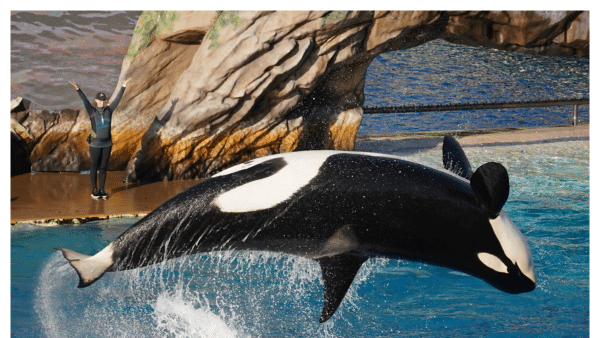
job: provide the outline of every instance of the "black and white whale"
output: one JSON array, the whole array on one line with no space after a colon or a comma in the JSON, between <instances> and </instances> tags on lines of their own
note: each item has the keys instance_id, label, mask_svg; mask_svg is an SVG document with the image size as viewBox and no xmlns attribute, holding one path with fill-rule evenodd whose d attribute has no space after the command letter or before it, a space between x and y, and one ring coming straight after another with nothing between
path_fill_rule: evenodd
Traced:
<instances>
[{"instance_id":1,"label":"black and white whale","mask_svg":"<svg viewBox=\"0 0 600 338\"><path fill-rule=\"evenodd\" d=\"M526 240L507 214L501 210L509 195L508 171L500 164L491 162L483 165L473 172L458 142L447 136L444 143L444 169L437 169L384 154L336 151L309 151L279 154L256 159L230 168L202 181L170 199L131 227L94 256L83 255L67 249L59 249L79 275L79 287L86 287L98 280L105 272L139 268L184 255L215 250L262 250L302 256L316 260L322 269L324 288L324 305L319 321L324 322L334 314L362 264L371 257L380 256L421 262L454 269L482 279L498 289L513 294L531 291L535 288L536 279L530 250Z\"/></svg>"}]
</instances>

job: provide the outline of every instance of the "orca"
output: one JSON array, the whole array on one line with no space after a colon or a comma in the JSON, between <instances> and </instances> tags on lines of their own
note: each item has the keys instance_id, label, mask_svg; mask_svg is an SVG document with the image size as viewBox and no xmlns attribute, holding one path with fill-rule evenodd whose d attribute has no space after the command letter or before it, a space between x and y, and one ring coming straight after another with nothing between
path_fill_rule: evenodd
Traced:
<instances>
[{"instance_id":1,"label":"orca","mask_svg":"<svg viewBox=\"0 0 600 338\"><path fill-rule=\"evenodd\" d=\"M222 250L261 250L302 256L317 261L322 269L324 304L319 321L324 322L331 318L341 302L362 264L370 258L378 256L421 262L460 271L481 279L498 289L512 295L535 290L536 279L532 257L527 241L506 213L501 210L509 195L508 173L502 164L492 162L482 165L473 173L463 150L455 139L447 137L444 142L444 170L408 161L392 155L347 151L303 151L266 156L234 166L200 182L170 199L129 228L97 254L88 256L63 248L58 248L79 276L79 288L88 287L107 272L139 268L182 256L202 252Z\"/></svg>"}]
</instances>

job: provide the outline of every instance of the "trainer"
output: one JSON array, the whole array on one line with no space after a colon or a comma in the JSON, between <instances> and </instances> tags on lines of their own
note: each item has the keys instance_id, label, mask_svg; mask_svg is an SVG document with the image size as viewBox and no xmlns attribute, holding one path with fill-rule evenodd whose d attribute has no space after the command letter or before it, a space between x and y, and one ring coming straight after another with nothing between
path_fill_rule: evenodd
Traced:
<instances>
[{"instance_id":1,"label":"trainer","mask_svg":"<svg viewBox=\"0 0 600 338\"><path fill-rule=\"evenodd\" d=\"M76 83L72 81L68 81L77 91L91 120L92 132L88 139L90 156L91 160L90 176L92 187L92 192L91 196L96 199L102 198L105 199L109 197L104 189L106 178L106 170L112 149L111 128L112 115L120 101L124 92L129 79L123 82L121 89L115 99L109 105L107 96L103 93L98 93L95 98L96 107L92 106L85 95ZM98 175L98 186L97 183L97 173Z\"/></svg>"}]
</instances>

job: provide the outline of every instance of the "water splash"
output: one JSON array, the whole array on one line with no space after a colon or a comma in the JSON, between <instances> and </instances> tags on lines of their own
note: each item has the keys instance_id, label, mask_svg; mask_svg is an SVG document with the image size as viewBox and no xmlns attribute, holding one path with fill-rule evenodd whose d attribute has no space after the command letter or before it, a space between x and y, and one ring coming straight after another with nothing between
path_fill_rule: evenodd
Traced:
<instances>
[{"instance_id":1,"label":"water splash","mask_svg":"<svg viewBox=\"0 0 600 338\"><path fill-rule=\"evenodd\" d=\"M40 283L36 291L35 304L36 311L48 337L59 337L61 329L59 325L67 319L63 312L54 311L54 304L61 300L58 293L53 292L56 287L66 281L64 277L68 275L67 271L68 267L64 265L59 267L59 262L60 256L54 255L45 266L40 277Z\"/></svg>"},{"instance_id":2,"label":"water splash","mask_svg":"<svg viewBox=\"0 0 600 338\"><path fill-rule=\"evenodd\" d=\"M167 293L161 294L156 301L153 314L157 327L157 331L164 337L169 337L228 338L239 337L237 331L229 327L225 321L217 315L211 312L206 298L194 298L187 301L182 289L178 289L175 293L171 294Z\"/></svg>"},{"instance_id":3,"label":"water splash","mask_svg":"<svg viewBox=\"0 0 600 338\"><path fill-rule=\"evenodd\" d=\"M369 275L386 265L387 259L369 260L361 269L334 318L324 325L318 323L322 305L322 284L320 268L315 261L294 256L265 252L224 251L188 256L141 269L107 274L92 286L82 289L76 289L77 275L59 253L53 254L42 270L35 298L35 308L47 337L71 336L132 337L257 337L261 335L331 337L340 335L340 329L358 314L362 298L358 295L360 286L368 283Z\"/></svg>"}]
</instances>

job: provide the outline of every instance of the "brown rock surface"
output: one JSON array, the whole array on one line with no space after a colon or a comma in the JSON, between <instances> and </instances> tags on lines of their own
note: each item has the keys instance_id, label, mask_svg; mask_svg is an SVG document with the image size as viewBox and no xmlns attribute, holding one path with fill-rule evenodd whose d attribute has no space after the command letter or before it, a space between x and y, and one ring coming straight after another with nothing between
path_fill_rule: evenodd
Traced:
<instances>
[{"instance_id":1,"label":"brown rock surface","mask_svg":"<svg viewBox=\"0 0 600 338\"><path fill-rule=\"evenodd\" d=\"M446 30L440 37L455 43L489 47L526 53L560 56L561 55L574 55L585 56L589 55L589 12L573 11L488 11L484 12L468 12L450 16Z\"/></svg>"},{"instance_id":2,"label":"brown rock surface","mask_svg":"<svg viewBox=\"0 0 600 338\"><path fill-rule=\"evenodd\" d=\"M28 100L21 97L18 97L11 100L11 113L16 113L23 112L29 109L31 102Z\"/></svg>"},{"instance_id":3,"label":"brown rock surface","mask_svg":"<svg viewBox=\"0 0 600 338\"><path fill-rule=\"evenodd\" d=\"M424 11L404 12L212 12L144 12L138 21L129 51L124 61L118 86L127 78L132 78L113 119L113 152L109 166L109 170L125 170L124 180L166 180L204 177L248 159L273 153L305 149L353 149L356 133L362 119L363 92L366 70L373 58L388 51L410 48L437 38L443 38L460 43L534 53L557 55L586 55L589 51L589 14L585 12L445 12ZM74 119L40 112L25 119L22 123L34 140L30 158L34 171L80 170L89 168L86 138L90 129L87 114L76 114Z\"/></svg>"}]
</instances>

